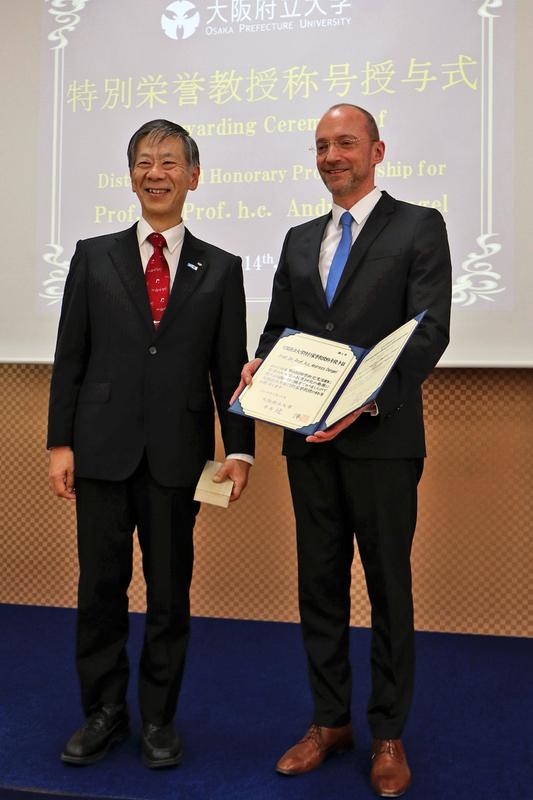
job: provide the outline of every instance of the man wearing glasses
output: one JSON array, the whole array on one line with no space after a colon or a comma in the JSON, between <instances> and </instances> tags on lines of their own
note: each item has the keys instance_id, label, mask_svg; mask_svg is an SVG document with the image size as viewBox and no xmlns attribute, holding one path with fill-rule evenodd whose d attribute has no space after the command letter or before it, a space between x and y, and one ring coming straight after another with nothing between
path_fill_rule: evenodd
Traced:
<instances>
[{"instance_id":1,"label":"man wearing glasses","mask_svg":"<svg viewBox=\"0 0 533 800\"><path fill-rule=\"evenodd\" d=\"M412 698L414 670L414 635L410 556L416 521L417 491L425 454L421 386L448 344L451 294L451 266L445 224L439 212L398 201L374 185L375 166L383 161L385 150L374 119L365 109L342 103L329 109L319 122L316 133L317 168L334 201L331 213L291 229L286 236L275 278L269 315L255 358L243 367L239 389L252 380L252 375L286 326L333 340L370 347L418 313L428 311L381 390L378 402L345 417L327 430L308 437L285 430L284 447L296 520L301 623L314 705L312 724L303 738L285 753L275 766L280 773L293 776L317 768L328 754L353 747L350 707L352 682L349 652L350 586L355 534L365 574L372 613L371 673L372 687L367 712L372 738L371 783L378 796L399 797L410 785L410 772L401 739Z\"/></svg>"}]
</instances>

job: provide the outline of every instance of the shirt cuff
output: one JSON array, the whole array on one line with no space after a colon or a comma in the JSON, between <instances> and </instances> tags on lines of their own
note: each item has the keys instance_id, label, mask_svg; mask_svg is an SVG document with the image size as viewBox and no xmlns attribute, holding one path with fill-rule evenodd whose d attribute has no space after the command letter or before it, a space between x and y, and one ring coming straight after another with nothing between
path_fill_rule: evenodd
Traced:
<instances>
[{"instance_id":1,"label":"shirt cuff","mask_svg":"<svg viewBox=\"0 0 533 800\"><path fill-rule=\"evenodd\" d=\"M226 456L226 459L232 459L241 460L251 465L255 463L254 457L248 454L236 453L231 453Z\"/></svg>"},{"instance_id":2,"label":"shirt cuff","mask_svg":"<svg viewBox=\"0 0 533 800\"><path fill-rule=\"evenodd\" d=\"M366 413L370 413L370 415L374 417L375 416L379 415L379 409L375 400L371 402L370 406L371 407L364 412Z\"/></svg>"}]
</instances>

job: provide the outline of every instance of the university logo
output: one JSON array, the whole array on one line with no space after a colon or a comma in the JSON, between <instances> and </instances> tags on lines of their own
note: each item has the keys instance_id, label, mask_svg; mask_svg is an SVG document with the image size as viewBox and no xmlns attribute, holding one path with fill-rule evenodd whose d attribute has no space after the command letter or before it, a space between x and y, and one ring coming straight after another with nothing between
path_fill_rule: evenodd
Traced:
<instances>
[{"instance_id":1,"label":"university logo","mask_svg":"<svg viewBox=\"0 0 533 800\"><path fill-rule=\"evenodd\" d=\"M186 39L192 36L197 30L200 20L200 16L194 4L188 0L173 0L166 8L161 17L161 25L164 32L168 37L175 40Z\"/></svg>"}]
</instances>

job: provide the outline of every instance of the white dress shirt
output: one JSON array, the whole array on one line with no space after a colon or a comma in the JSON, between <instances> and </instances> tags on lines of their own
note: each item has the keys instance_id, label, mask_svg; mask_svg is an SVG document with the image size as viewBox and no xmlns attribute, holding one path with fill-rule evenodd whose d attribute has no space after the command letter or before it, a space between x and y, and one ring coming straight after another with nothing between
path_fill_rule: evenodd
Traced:
<instances>
[{"instance_id":1,"label":"white dress shirt","mask_svg":"<svg viewBox=\"0 0 533 800\"><path fill-rule=\"evenodd\" d=\"M176 274L183 243L185 231L185 227L183 221L178 224L166 230L161 232L165 239L167 244L163 249L163 253L168 264L170 273L170 289L172 287ZM143 217L140 217L137 227L137 237L143 269L146 273L147 264L154 250L153 245L149 242L147 237L155 231Z\"/></svg>"},{"instance_id":2,"label":"white dress shirt","mask_svg":"<svg viewBox=\"0 0 533 800\"><path fill-rule=\"evenodd\" d=\"M319 260L319 271L322 284L325 289L329 272L333 258L342 236L342 227L340 221L342 215L347 209L351 214L354 220L351 225L352 235L352 246L363 227L368 217L381 197L381 190L376 187L349 209L342 208L334 203L332 207L332 216L326 227L321 245Z\"/></svg>"},{"instance_id":3,"label":"white dress shirt","mask_svg":"<svg viewBox=\"0 0 533 800\"><path fill-rule=\"evenodd\" d=\"M332 207L332 216L326 227L322 241L319 258L319 272L323 288L325 290L330 269L333 258L342 236L342 226L339 220L345 211L349 210L353 218L351 227L352 235L352 246L362 229L371 212L379 201L383 193L375 186L369 193L362 198L349 209L342 208L334 203ZM368 412L372 416L376 416L380 413L377 404L374 400Z\"/></svg>"}]
</instances>

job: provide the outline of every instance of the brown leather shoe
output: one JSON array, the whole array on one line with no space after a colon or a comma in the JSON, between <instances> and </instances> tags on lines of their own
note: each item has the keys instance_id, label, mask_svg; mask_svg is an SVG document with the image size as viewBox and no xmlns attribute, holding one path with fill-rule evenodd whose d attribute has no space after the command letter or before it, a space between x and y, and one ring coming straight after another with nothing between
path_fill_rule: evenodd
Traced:
<instances>
[{"instance_id":1,"label":"brown leather shoe","mask_svg":"<svg viewBox=\"0 0 533 800\"><path fill-rule=\"evenodd\" d=\"M407 790L411 781L411 775L402 743L400 739L390 739L386 740L372 739L372 765L370 778L372 787L377 794L382 797L399 797Z\"/></svg>"},{"instance_id":2,"label":"brown leather shoe","mask_svg":"<svg viewBox=\"0 0 533 800\"><path fill-rule=\"evenodd\" d=\"M292 775L306 773L318 767L329 754L334 752L341 753L353 748L354 742L351 724L335 728L319 726L313 723L303 738L286 752L276 764L276 771L285 775Z\"/></svg>"}]
</instances>

